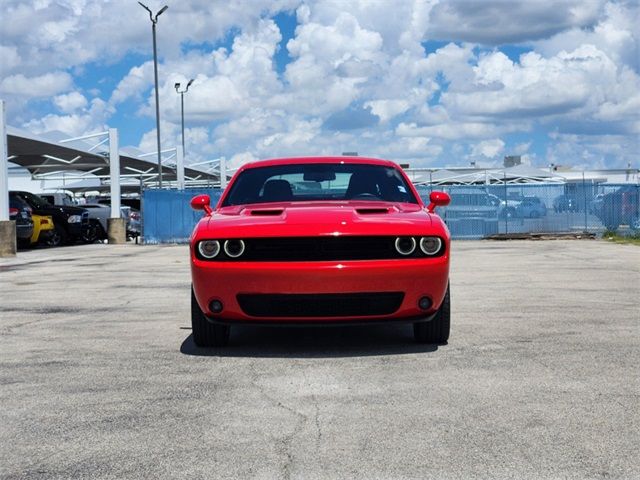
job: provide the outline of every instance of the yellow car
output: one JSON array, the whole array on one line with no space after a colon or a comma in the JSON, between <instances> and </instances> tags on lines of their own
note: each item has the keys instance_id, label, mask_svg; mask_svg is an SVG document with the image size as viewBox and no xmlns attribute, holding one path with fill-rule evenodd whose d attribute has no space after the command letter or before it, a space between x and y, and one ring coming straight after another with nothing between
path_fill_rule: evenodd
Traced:
<instances>
[{"instance_id":1,"label":"yellow car","mask_svg":"<svg viewBox=\"0 0 640 480\"><path fill-rule=\"evenodd\" d=\"M30 244L34 245L40 242L44 242L54 231L54 225L53 220L51 216L47 216L32 214L32 218L34 226L32 235L30 240Z\"/></svg>"}]
</instances>

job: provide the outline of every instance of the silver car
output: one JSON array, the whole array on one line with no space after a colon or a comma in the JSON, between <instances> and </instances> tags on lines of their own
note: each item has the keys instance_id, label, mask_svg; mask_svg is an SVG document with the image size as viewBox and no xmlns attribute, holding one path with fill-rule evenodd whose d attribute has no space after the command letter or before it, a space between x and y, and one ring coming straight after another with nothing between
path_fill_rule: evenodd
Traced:
<instances>
[{"instance_id":1,"label":"silver car","mask_svg":"<svg viewBox=\"0 0 640 480\"><path fill-rule=\"evenodd\" d=\"M84 239L88 241L102 240L107 239L108 225L108 219L111 215L111 208L109 205L99 204L86 204L81 206L89 211L89 218L94 227L95 233L95 237ZM131 222L130 218L132 214L132 208L127 206L121 206L120 211L120 217L125 219L127 223L127 234L130 230L129 223Z\"/></svg>"}]
</instances>

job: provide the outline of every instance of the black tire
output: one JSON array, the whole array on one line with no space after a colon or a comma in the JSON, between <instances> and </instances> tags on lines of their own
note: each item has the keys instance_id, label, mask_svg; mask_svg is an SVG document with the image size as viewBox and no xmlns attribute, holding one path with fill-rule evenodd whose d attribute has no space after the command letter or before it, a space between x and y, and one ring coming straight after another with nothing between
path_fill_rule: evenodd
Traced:
<instances>
[{"instance_id":1,"label":"black tire","mask_svg":"<svg viewBox=\"0 0 640 480\"><path fill-rule=\"evenodd\" d=\"M200 347L222 347L228 344L230 329L228 325L217 324L210 322L199 307L192 287L191 292L191 310L192 332L194 343Z\"/></svg>"},{"instance_id":2,"label":"black tire","mask_svg":"<svg viewBox=\"0 0 640 480\"><path fill-rule=\"evenodd\" d=\"M54 223L54 230L45 243L49 246L55 247L67 244L68 242L68 237L67 233L64 228Z\"/></svg>"},{"instance_id":3,"label":"black tire","mask_svg":"<svg viewBox=\"0 0 640 480\"><path fill-rule=\"evenodd\" d=\"M93 243L98 240L100 240L100 232L102 231L102 227L98 224L98 225L94 224L90 224L83 232L82 237L82 241L85 243Z\"/></svg>"},{"instance_id":4,"label":"black tire","mask_svg":"<svg viewBox=\"0 0 640 480\"><path fill-rule=\"evenodd\" d=\"M414 323L414 337L416 342L421 343L438 344L443 345L447 343L450 333L450 290L448 285L444 299L436 315L432 320L425 322L418 322Z\"/></svg>"}]
</instances>

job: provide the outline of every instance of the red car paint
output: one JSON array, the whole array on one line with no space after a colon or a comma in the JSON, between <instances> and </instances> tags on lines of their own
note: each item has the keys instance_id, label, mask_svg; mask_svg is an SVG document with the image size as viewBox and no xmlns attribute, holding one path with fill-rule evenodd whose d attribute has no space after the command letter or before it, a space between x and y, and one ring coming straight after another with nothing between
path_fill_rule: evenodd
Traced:
<instances>
[{"instance_id":1,"label":"red car paint","mask_svg":"<svg viewBox=\"0 0 640 480\"><path fill-rule=\"evenodd\" d=\"M210 319L228 323L326 322L361 322L385 320L410 320L433 315L441 305L448 287L450 255L450 237L446 225L432 209L449 203L448 194L434 191L429 207L425 207L414 187L398 165L389 161L358 157L315 157L270 160L248 164L239 169L213 210L209 205L208 195L201 195L192 199L191 206L205 213L193 231L190 242L192 279L194 295L201 310ZM300 164L319 164L375 165L394 169L402 178L416 201L411 203L363 199L307 201L282 201L224 206L236 181L247 171L254 168ZM195 253L199 241L216 239L288 239L292 237L348 237L440 237L445 252L433 257L350 260L246 261L241 257L224 261L202 259ZM242 310L237 295L248 294L341 294L389 291L405 293L400 305L394 313L381 315L319 316L292 316L254 317ZM209 306L212 300L220 300L225 308L219 313L212 312ZM426 296L432 300L432 307L425 310L418 307L418 300Z\"/></svg>"}]
</instances>

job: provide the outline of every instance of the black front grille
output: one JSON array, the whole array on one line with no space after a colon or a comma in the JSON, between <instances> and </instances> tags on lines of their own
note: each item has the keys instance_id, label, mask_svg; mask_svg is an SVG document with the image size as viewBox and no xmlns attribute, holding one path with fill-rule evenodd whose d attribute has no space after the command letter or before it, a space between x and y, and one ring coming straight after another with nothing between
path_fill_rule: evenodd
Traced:
<instances>
[{"instance_id":1,"label":"black front grille","mask_svg":"<svg viewBox=\"0 0 640 480\"><path fill-rule=\"evenodd\" d=\"M256 317L344 317L390 315L399 309L405 294L401 292L368 292L366 293L329 294L238 294L237 299L240 306L245 314Z\"/></svg>"},{"instance_id":2,"label":"black front grille","mask_svg":"<svg viewBox=\"0 0 640 480\"><path fill-rule=\"evenodd\" d=\"M257 238L245 240L246 250L241 259L243 261L337 261L387 259L401 257L394 248L395 237L377 236L368 237L356 236L342 236L340 237L299 237L277 238Z\"/></svg>"}]
</instances>

